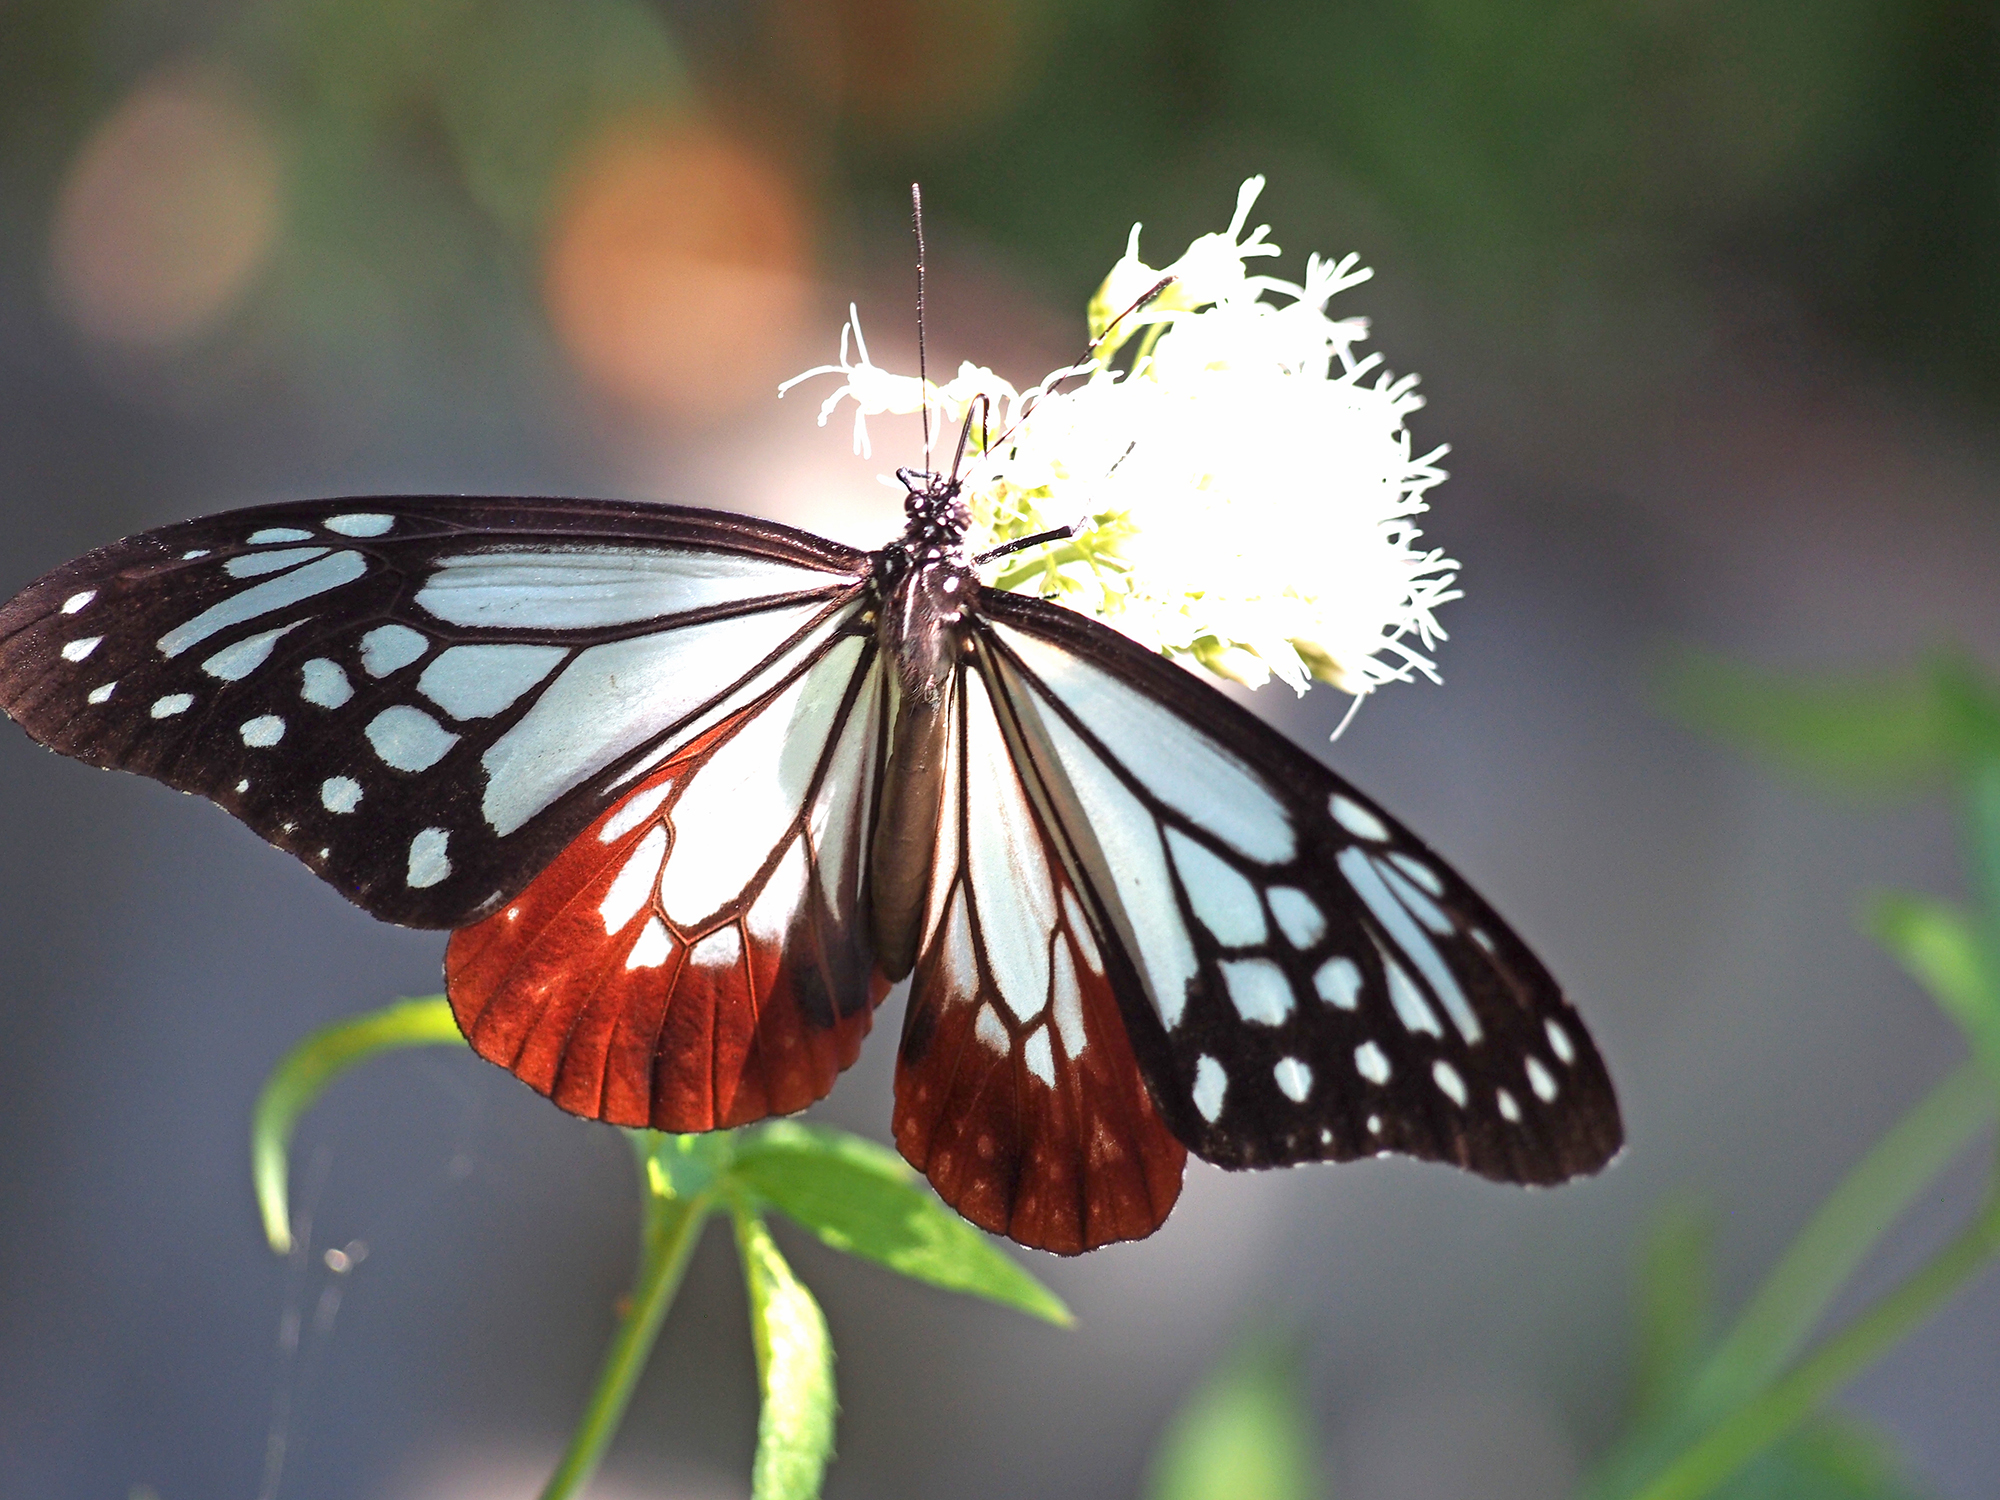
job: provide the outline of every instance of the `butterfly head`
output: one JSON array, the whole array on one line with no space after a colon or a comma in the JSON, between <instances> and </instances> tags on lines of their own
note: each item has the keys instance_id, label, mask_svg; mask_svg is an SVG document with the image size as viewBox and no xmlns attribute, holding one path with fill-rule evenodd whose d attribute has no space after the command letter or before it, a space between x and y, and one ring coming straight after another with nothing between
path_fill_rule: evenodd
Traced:
<instances>
[{"instance_id":1,"label":"butterfly head","mask_svg":"<svg viewBox=\"0 0 2000 1500\"><path fill-rule=\"evenodd\" d=\"M962 481L956 477L903 468L896 475L906 488L905 512L908 525L902 542L920 556L934 548L955 552L962 549L971 521L970 509L962 493Z\"/></svg>"}]
</instances>

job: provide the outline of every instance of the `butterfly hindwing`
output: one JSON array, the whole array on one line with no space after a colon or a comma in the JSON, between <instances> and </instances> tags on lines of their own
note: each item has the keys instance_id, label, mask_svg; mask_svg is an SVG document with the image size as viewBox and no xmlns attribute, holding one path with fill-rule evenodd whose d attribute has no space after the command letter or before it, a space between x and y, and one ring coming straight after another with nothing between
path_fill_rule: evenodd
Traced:
<instances>
[{"instance_id":1,"label":"butterfly hindwing","mask_svg":"<svg viewBox=\"0 0 2000 1500\"><path fill-rule=\"evenodd\" d=\"M447 952L447 987L456 1015L472 1046L577 1115L677 1132L710 1130L795 1111L823 1096L856 1055L886 985L872 984L866 924L857 919L878 763L884 683L869 637L847 631L794 654L758 699L687 744L641 779L499 912L454 934Z\"/></svg>"},{"instance_id":2,"label":"butterfly hindwing","mask_svg":"<svg viewBox=\"0 0 2000 1500\"><path fill-rule=\"evenodd\" d=\"M45 576L0 610L0 705L42 743L98 765L137 771L214 800L374 914L409 926L459 926L514 893L600 811L626 775L723 714L742 681L816 631L863 587L864 555L773 524L703 511L610 502L378 497L261 507L163 528L102 548Z\"/></svg>"},{"instance_id":3,"label":"butterfly hindwing","mask_svg":"<svg viewBox=\"0 0 2000 1500\"><path fill-rule=\"evenodd\" d=\"M926 1173L942 1198L975 1223L1031 1246L1069 1254L1152 1233L1178 1198L1186 1155L1155 1109L1131 1050L1111 974L1131 966L1122 949L1102 942L1079 898L1061 838L1026 779L982 673L960 669L953 690L940 836L897 1068L894 1136L905 1157Z\"/></svg>"},{"instance_id":4,"label":"butterfly hindwing","mask_svg":"<svg viewBox=\"0 0 2000 1500\"><path fill-rule=\"evenodd\" d=\"M1079 849L1078 878L1138 963L1120 997L1135 1054L1168 1125L1198 1156L1228 1167L1258 1167L1395 1152L1451 1162L1495 1179L1550 1184L1603 1166L1623 1134L1607 1074L1584 1028L1545 969L1462 879L1383 812L1280 735L1180 668L1102 627L1040 601L982 591L994 680L1021 727L1020 747Z\"/></svg>"}]
</instances>

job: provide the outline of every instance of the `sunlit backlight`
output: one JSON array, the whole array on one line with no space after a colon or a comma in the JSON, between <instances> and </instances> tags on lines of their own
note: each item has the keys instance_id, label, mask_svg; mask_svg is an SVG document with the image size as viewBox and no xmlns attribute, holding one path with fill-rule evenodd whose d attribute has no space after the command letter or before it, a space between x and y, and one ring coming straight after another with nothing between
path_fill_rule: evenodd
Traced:
<instances>
[{"instance_id":1,"label":"sunlit backlight","mask_svg":"<svg viewBox=\"0 0 2000 1500\"><path fill-rule=\"evenodd\" d=\"M642 414L707 421L768 397L800 335L808 298L805 215L795 187L777 167L743 145L701 128L627 125L609 131L589 148L558 208L547 251L546 296L555 331L578 369L598 390Z\"/></svg>"},{"instance_id":2,"label":"sunlit backlight","mask_svg":"<svg viewBox=\"0 0 2000 1500\"><path fill-rule=\"evenodd\" d=\"M186 343L214 325L242 297L270 253L282 218L279 153L267 127L215 75L180 68L142 83L90 136L69 166L55 212L50 251L58 300L72 321L89 335L145 350Z\"/></svg>"}]
</instances>

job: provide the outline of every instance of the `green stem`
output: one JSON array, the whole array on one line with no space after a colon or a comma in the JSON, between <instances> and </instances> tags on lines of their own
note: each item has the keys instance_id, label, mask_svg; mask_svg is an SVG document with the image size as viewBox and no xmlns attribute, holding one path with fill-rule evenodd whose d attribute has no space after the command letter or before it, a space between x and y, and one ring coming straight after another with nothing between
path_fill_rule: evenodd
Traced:
<instances>
[{"instance_id":1,"label":"green stem","mask_svg":"<svg viewBox=\"0 0 2000 1500\"><path fill-rule=\"evenodd\" d=\"M1635 1500L1699 1500L1751 1458L1779 1438L1925 1320L2000 1249L2000 1202L1988 1203L1976 1220L1917 1272L1785 1376L1735 1412L1689 1448L1637 1496Z\"/></svg>"},{"instance_id":2,"label":"green stem","mask_svg":"<svg viewBox=\"0 0 2000 1500\"><path fill-rule=\"evenodd\" d=\"M540 1500L570 1500L590 1481L615 1436L684 1273L688 1258L715 1203L706 1194L687 1200L665 1198L644 1188L646 1211L641 1262L630 1301L608 1351L595 1390L558 1467L544 1489Z\"/></svg>"},{"instance_id":3,"label":"green stem","mask_svg":"<svg viewBox=\"0 0 2000 1500\"><path fill-rule=\"evenodd\" d=\"M1689 1398L1690 1414L1697 1423L1740 1404L1772 1381L1800 1349L1850 1275L1907 1207L1993 1117L1994 1099L1991 1083L1978 1061L1968 1061L1937 1085L1865 1155L1821 1206L1765 1280L1698 1377Z\"/></svg>"}]
</instances>

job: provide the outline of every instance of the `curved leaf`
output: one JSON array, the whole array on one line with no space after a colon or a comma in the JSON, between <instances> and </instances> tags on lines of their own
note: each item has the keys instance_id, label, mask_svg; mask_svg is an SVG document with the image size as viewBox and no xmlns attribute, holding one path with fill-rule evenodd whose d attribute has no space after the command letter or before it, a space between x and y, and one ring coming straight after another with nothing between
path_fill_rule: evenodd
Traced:
<instances>
[{"instance_id":1,"label":"curved leaf","mask_svg":"<svg viewBox=\"0 0 2000 1500\"><path fill-rule=\"evenodd\" d=\"M832 1451L836 1405L831 1337L819 1305L784 1260L762 1219L751 1213L738 1212L735 1225L748 1291L761 1394L757 1447L752 1474L753 1500L814 1500L820 1493L825 1468Z\"/></svg>"},{"instance_id":2,"label":"curved leaf","mask_svg":"<svg viewBox=\"0 0 2000 1500\"><path fill-rule=\"evenodd\" d=\"M982 1297L1063 1326L1074 1321L1064 1304L985 1234L948 1209L892 1150L844 1132L778 1121L745 1137L739 1145L732 1176L765 1202L801 1223L832 1248L871 1259L898 1273L946 1289Z\"/></svg>"},{"instance_id":3,"label":"curved leaf","mask_svg":"<svg viewBox=\"0 0 2000 1500\"><path fill-rule=\"evenodd\" d=\"M330 1025L306 1038L289 1052L265 1082L254 1111L251 1135L253 1181L267 1238L274 1251L282 1255L292 1249L288 1202L288 1146L297 1120L336 1076L370 1056L391 1049L464 1042L445 997L438 996L404 1001Z\"/></svg>"}]
</instances>

